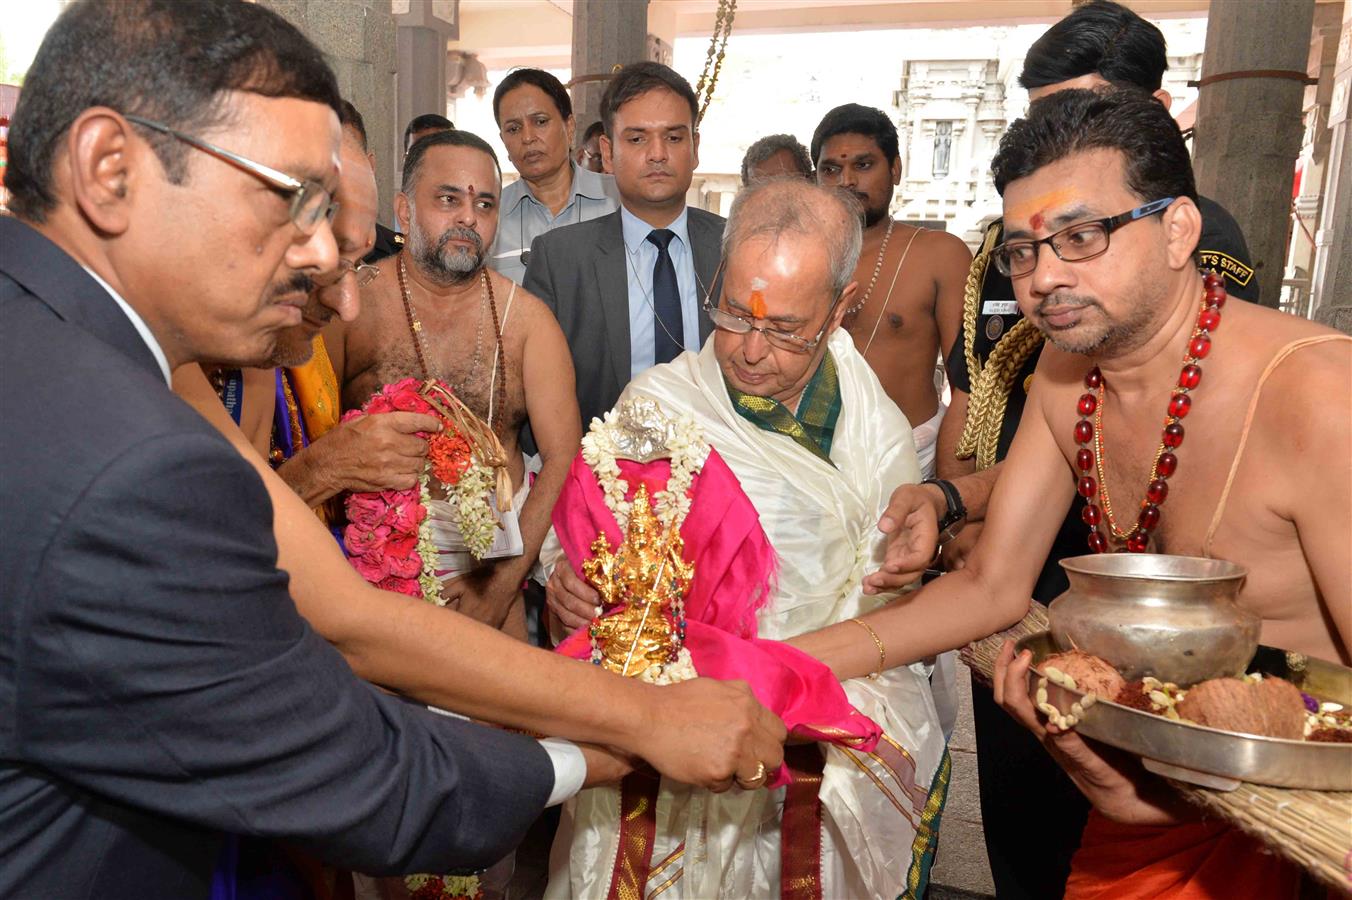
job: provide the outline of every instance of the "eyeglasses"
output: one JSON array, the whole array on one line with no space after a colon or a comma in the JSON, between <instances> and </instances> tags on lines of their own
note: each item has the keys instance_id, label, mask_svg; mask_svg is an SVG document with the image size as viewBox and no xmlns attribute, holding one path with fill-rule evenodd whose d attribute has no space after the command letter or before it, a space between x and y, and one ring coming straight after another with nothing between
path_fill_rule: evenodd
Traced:
<instances>
[{"instance_id":1,"label":"eyeglasses","mask_svg":"<svg viewBox=\"0 0 1352 900\"><path fill-rule=\"evenodd\" d=\"M1135 221L1163 212L1176 198L1170 197L1154 201L1115 216L1071 225L1043 239L1009 241L996 246L991 253L997 270L1007 277L1016 278L1031 274L1037 265L1040 244L1048 244L1059 260L1067 262L1077 262L1092 259L1105 253L1109 247L1109 235L1118 228Z\"/></svg>"},{"instance_id":2,"label":"eyeglasses","mask_svg":"<svg viewBox=\"0 0 1352 900\"><path fill-rule=\"evenodd\" d=\"M289 201L289 218L304 235L315 234L322 221L331 221L338 208L330 193L323 185L311 180L301 181L285 173L171 128L161 123L133 115L124 115L127 120L146 128L163 133L232 165L256 177Z\"/></svg>"},{"instance_id":3,"label":"eyeglasses","mask_svg":"<svg viewBox=\"0 0 1352 900\"><path fill-rule=\"evenodd\" d=\"M362 262L355 263L348 259L339 257L336 271L323 278L316 278L315 283L322 287L328 287L336 284L350 273L355 274L358 286L366 286L380 274L380 267Z\"/></svg>"},{"instance_id":4,"label":"eyeglasses","mask_svg":"<svg viewBox=\"0 0 1352 900\"><path fill-rule=\"evenodd\" d=\"M713 280L713 287L706 296L703 307L715 327L736 334L745 335L758 331L773 347L797 353L810 353L818 346L824 336L840 297L839 293L831 304L821 328L810 341L793 332L754 325L752 320L718 308L714 300L714 291L718 290L720 276L724 268L721 261Z\"/></svg>"}]
</instances>

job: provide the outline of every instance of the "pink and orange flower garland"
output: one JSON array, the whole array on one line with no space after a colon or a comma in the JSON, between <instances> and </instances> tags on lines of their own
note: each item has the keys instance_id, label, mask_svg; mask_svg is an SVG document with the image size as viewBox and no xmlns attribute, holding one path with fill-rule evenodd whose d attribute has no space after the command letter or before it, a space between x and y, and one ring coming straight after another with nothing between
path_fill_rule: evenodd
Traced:
<instances>
[{"instance_id":1,"label":"pink and orange flower garland","mask_svg":"<svg viewBox=\"0 0 1352 900\"><path fill-rule=\"evenodd\" d=\"M382 387L359 409L343 415L344 422L367 415L398 411L414 412L437 416L443 423L443 432L428 436L428 462L417 486L407 490L351 493L345 502L349 523L343 535L350 561L364 579L380 588L422 598L443 606L436 571L437 550L432 541L427 515L431 478L443 485L458 514L457 521L471 553L478 559L491 543L495 521L487 498L494 481L491 471L476 459L472 444L454 425L421 395L422 383L411 377ZM436 384L449 391L443 381Z\"/></svg>"},{"instance_id":2,"label":"pink and orange flower garland","mask_svg":"<svg viewBox=\"0 0 1352 900\"><path fill-rule=\"evenodd\" d=\"M426 437L429 445L427 463L417 486L408 490L352 493L345 502L349 523L343 535L350 561L364 579L380 588L443 604L435 568L438 551L432 542L427 517L431 477L446 487L462 522L462 534L477 558L488 545L474 539L469 519L489 522L488 542L494 521L486 493L493 483L493 474L475 460L473 446L456 427L421 395L423 384L412 377L384 386L359 409L347 412L341 421L395 411L416 412L435 416L443 422L443 432ZM474 875L454 876L423 874L405 877L405 886L415 900L482 900L481 879ZM436 383L449 392L450 388L443 381Z\"/></svg>"}]
</instances>

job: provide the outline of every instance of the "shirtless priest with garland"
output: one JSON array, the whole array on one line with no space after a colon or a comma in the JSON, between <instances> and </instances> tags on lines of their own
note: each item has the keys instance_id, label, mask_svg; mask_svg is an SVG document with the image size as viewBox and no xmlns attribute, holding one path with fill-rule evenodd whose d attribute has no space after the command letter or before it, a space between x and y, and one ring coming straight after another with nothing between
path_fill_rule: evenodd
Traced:
<instances>
[{"instance_id":1,"label":"shirtless priest with garland","mask_svg":"<svg viewBox=\"0 0 1352 900\"><path fill-rule=\"evenodd\" d=\"M1030 590L1075 491L1086 497L1086 551L1153 552L1233 560L1249 570L1238 602L1262 618L1261 642L1348 666L1352 641L1352 469L1349 465L1352 339L1298 317L1226 298L1222 280L1198 272L1194 255L1201 225L1188 150L1167 111L1144 92L1066 90L1036 101L1005 136L992 168L1004 201L1005 242L993 251L995 263L1010 274L1023 312L1048 336L1022 421L991 500L984 530L966 566L866 619L897 664L976 640L1016 623L1028 609ZM1041 723L1026 693L1029 658L1007 643L996 671L995 699L1036 735L1095 806L1072 865L1067 898L1295 897L1299 871L1220 822L1205 821L1135 760ZM867 578L870 591L906 584L933 558L937 519L949 512L942 492L929 486L898 488L880 527L894 533L883 569ZM857 626L841 624L793 641L846 679L872 671L877 651Z\"/></svg>"},{"instance_id":2,"label":"shirtless priest with garland","mask_svg":"<svg viewBox=\"0 0 1352 900\"><path fill-rule=\"evenodd\" d=\"M852 277L862 237L858 214L837 191L794 179L755 184L737 195L723 237L724 282L706 308L717 329L703 348L641 374L628 386L614 411L592 425L553 513L554 531L541 560L550 567L549 604L575 632L559 650L633 676L636 666L662 680L698 676L745 679L802 744L787 748L785 768L737 775L739 790L717 793L634 774L621 787L585 791L567 808L555 846L547 897L645 896L660 890L666 897L913 897L923 895L950 769L924 665L899 666L875 644L872 669L842 685L827 668L783 643L783 639L842 621L869 641L870 628L853 621L896 595L864 595L863 577L882 563L885 537L874 527L894 484L918 482L920 471L910 427L839 323L859 289Z\"/></svg>"},{"instance_id":3,"label":"shirtless priest with garland","mask_svg":"<svg viewBox=\"0 0 1352 900\"><path fill-rule=\"evenodd\" d=\"M380 262L380 275L363 288L360 316L350 323L334 323L324 334L342 385L343 406L350 416L383 392L396 409L423 409L411 390L395 393L391 388L411 378L413 386L435 378L450 388L436 400L444 412L454 405L482 446L470 471L483 474L481 484L495 489L491 496L468 497L468 481L441 485L447 496L431 496L426 506L436 549L439 602L518 637L527 635L520 589L536 559L549 523L549 513L580 438L571 362L563 335L546 307L533 296L483 264L496 232L502 179L495 154L485 141L464 131L441 131L419 138L410 149L394 208L409 242L397 256ZM531 485L516 435L529 418L544 465ZM362 572L372 581L381 573Z\"/></svg>"}]
</instances>

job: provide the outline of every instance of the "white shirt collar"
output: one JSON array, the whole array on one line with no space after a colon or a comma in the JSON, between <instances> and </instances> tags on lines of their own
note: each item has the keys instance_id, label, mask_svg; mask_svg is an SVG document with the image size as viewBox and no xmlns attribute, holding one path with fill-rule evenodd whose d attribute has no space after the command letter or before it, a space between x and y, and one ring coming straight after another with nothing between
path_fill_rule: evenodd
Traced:
<instances>
[{"instance_id":1,"label":"white shirt collar","mask_svg":"<svg viewBox=\"0 0 1352 900\"><path fill-rule=\"evenodd\" d=\"M152 332L145 322L126 300L92 269L86 266L85 271L100 285L104 288L120 307L151 352L161 371L166 384L172 388L171 374L167 358Z\"/></svg>"},{"instance_id":2,"label":"white shirt collar","mask_svg":"<svg viewBox=\"0 0 1352 900\"><path fill-rule=\"evenodd\" d=\"M578 197L600 201L607 200L606 180L613 177L582 168L574 163L570 163L572 175L570 195L570 203L575 202ZM524 178L520 178L503 191L503 214L512 214L528 199L543 207L542 203L535 196L528 182Z\"/></svg>"},{"instance_id":3,"label":"white shirt collar","mask_svg":"<svg viewBox=\"0 0 1352 900\"><path fill-rule=\"evenodd\" d=\"M631 212L622 203L620 207L623 239L629 252L633 254L643 247L649 234L655 229ZM683 207L678 217L665 227L674 233L683 246L689 247L688 228L688 207Z\"/></svg>"}]
</instances>

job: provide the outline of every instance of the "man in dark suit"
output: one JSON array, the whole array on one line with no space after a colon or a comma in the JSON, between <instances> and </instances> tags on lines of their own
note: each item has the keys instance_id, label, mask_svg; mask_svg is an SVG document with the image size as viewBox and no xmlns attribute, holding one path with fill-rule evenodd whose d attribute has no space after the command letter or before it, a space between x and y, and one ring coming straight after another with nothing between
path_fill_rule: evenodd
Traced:
<instances>
[{"instance_id":1,"label":"man in dark suit","mask_svg":"<svg viewBox=\"0 0 1352 900\"><path fill-rule=\"evenodd\" d=\"M548 232L534 240L523 286L550 306L564 331L573 359L583 428L610 409L632 377L652 365L669 361L684 350L698 350L713 329L701 306L717 277L724 218L686 205L685 200L698 159L697 100L687 81L668 67L649 61L628 65L612 79L603 97L601 151L614 175L622 209L607 216Z\"/></svg>"},{"instance_id":2,"label":"man in dark suit","mask_svg":"<svg viewBox=\"0 0 1352 900\"><path fill-rule=\"evenodd\" d=\"M67 9L48 35L29 74L12 129L8 178L16 219L0 219L0 374L6 389L0 404L0 530L5 546L0 583L0 897L205 897L222 832L286 839L330 862L368 871L443 871L486 866L512 848L551 795L575 786L555 777L550 751L528 738L433 715L358 681L337 653L299 617L276 561L271 508L259 478L224 439L167 389L170 367L201 359L248 364L266 356L278 329L298 323L310 280L335 271L338 257L327 219L337 175L339 93L319 52L279 15L240 0L86 0ZM181 239L173 254L163 252L165 230Z\"/></svg>"}]
</instances>

